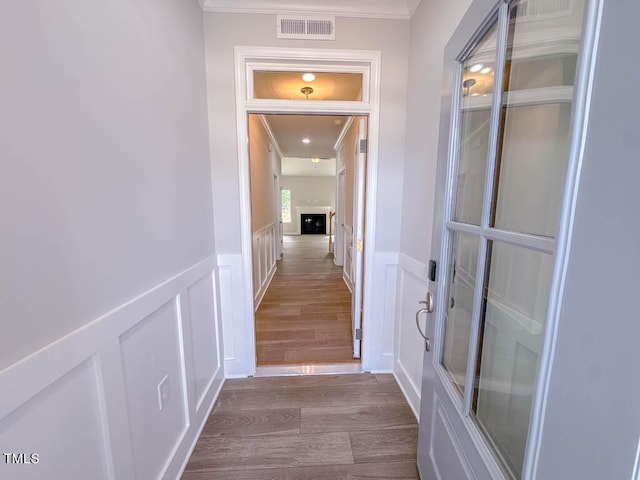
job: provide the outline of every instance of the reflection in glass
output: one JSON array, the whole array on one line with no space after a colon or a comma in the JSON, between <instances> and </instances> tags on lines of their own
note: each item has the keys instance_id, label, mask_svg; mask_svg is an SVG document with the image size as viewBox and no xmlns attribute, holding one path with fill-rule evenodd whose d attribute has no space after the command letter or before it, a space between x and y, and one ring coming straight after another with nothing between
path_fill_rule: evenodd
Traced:
<instances>
[{"instance_id":1,"label":"reflection in glass","mask_svg":"<svg viewBox=\"0 0 640 480\"><path fill-rule=\"evenodd\" d=\"M543 326L545 322L554 259L549 255L526 249L489 241L489 268L484 298L480 348L478 357L479 373L475 383L473 410L476 419L492 445L507 467L516 478L521 475L528 431L532 397L541 347Z\"/></svg>"},{"instance_id":2,"label":"reflection in glass","mask_svg":"<svg viewBox=\"0 0 640 480\"><path fill-rule=\"evenodd\" d=\"M481 218L491 118L490 104L494 85L494 76L496 48L496 28L495 24L487 33L463 63L462 94L460 121L460 144L458 154L457 186L455 203L454 220L465 223L480 225Z\"/></svg>"},{"instance_id":3,"label":"reflection in glass","mask_svg":"<svg viewBox=\"0 0 640 480\"><path fill-rule=\"evenodd\" d=\"M497 196L493 226L501 229L551 237L556 235L568 157L572 92L576 70L577 54L582 22L582 1L558 2L557 8L567 5L557 12L552 11L548 0L517 1L511 6L506 57L500 148L498 156Z\"/></svg>"},{"instance_id":4,"label":"reflection in glass","mask_svg":"<svg viewBox=\"0 0 640 480\"><path fill-rule=\"evenodd\" d=\"M449 297L445 322L445 328L442 364L448 372L459 393L463 394L466 375L473 308L474 291L476 283L476 273L479 241L478 237L466 233L454 232L453 237L452 260L449 273Z\"/></svg>"}]
</instances>

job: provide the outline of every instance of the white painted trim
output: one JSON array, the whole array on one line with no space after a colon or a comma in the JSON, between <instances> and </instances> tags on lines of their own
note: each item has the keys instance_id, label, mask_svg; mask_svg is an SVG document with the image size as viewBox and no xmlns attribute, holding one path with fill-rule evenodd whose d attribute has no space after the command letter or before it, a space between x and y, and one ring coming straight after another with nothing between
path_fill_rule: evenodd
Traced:
<instances>
[{"instance_id":1,"label":"white painted trim","mask_svg":"<svg viewBox=\"0 0 640 480\"><path fill-rule=\"evenodd\" d=\"M369 141L366 185L367 199L364 263L365 279L363 315L366 322L372 315L370 301L372 297L376 222L377 176L378 149L380 122L379 115L381 64L381 52L369 50L309 49L235 46L236 121L240 192L241 238L243 275L243 301L247 314L247 329L241 332L243 340L250 342L249 349L253 354L245 371L232 373L252 375L256 372L255 349L255 328L253 308L247 308L253 305L253 274L251 251L252 246L248 152L248 131L246 118L249 113L279 113L330 114L339 113L355 115L361 114L369 116L368 127ZM368 65L368 79L365 83L369 91L368 102L300 102L284 100L250 100L247 94L249 84L252 80L251 66L268 63L271 67L292 63L300 65L306 62L313 64L323 63L325 69L332 69L330 65L355 66ZM365 334L362 346L364 371L368 371L370 365L369 352L375 352L374 346L370 345ZM380 327L369 322L370 328Z\"/></svg>"},{"instance_id":2,"label":"white painted trim","mask_svg":"<svg viewBox=\"0 0 640 480\"><path fill-rule=\"evenodd\" d=\"M400 368L393 371L394 378L395 378L417 421L420 422L420 405L421 391L419 387L412 381L407 373L405 368L400 361L395 362Z\"/></svg>"},{"instance_id":3,"label":"white painted trim","mask_svg":"<svg viewBox=\"0 0 640 480\"><path fill-rule=\"evenodd\" d=\"M353 123L354 118L353 116L348 118L343 127L334 145L333 149L337 152L341 146L347 133L349 129ZM343 166L338 174L347 168Z\"/></svg>"},{"instance_id":4,"label":"white painted trim","mask_svg":"<svg viewBox=\"0 0 640 480\"><path fill-rule=\"evenodd\" d=\"M270 285L277 270L275 263L274 263L264 282L263 286L259 292L255 300L254 313L257 312L258 309Z\"/></svg>"},{"instance_id":5,"label":"white painted trim","mask_svg":"<svg viewBox=\"0 0 640 480\"><path fill-rule=\"evenodd\" d=\"M0 372L0 384L4 393L0 397L0 418L4 417L101 349L138 323L174 297L176 292L194 283L213 269L215 265L214 256L204 260L94 320L8 367ZM30 382L25 382L24 378L29 378Z\"/></svg>"},{"instance_id":6,"label":"white painted trim","mask_svg":"<svg viewBox=\"0 0 640 480\"><path fill-rule=\"evenodd\" d=\"M216 257L211 256L161 283L1 371L0 376L0 419L13 415L22 415L20 407L62 379L81 364L90 362L96 385L96 406L104 439L105 470L108 478L134 478L136 469L129 409L130 405L125 380L125 368L121 348L121 337L167 303L173 303L174 313L173 320L177 326L175 340L178 344L178 357L180 376L174 398L183 405L184 422L182 431L174 438L175 444L161 467L160 478L179 478L186 464L224 382L224 375L219 324L220 319L216 291ZM200 399L193 398L194 382L191 345L188 339L193 320L190 309L186 307L188 289L209 275L213 275L213 301L215 317L208 320L215 322L215 339L218 349L217 366L213 371Z\"/></svg>"},{"instance_id":7,"label":"white painted trim","mask_svg":"<svg viewBox=\"0 0 640 480\"><path fill-rule=\"evenodd\" d=\"M275 137L268 121L265 115L258 115L258 116L269 138L272 145L280 159L285 158L278 143L276 137Z\"/></svg>"},{"instance_id":8,"label":"white painted trim","mask_svg":"<svg viewBox=\"0 0 640 480\"><path fill-rule=\"evenodd\" d=\"M419 2L415 0L368 0L364 3L360 0L326 0L322 2L304 3L297 0L280 0L276 2L269 0L204 0L204 12L270 14L293 15L325 15L329 14L344 17L389 19L408 20Z\"/></svg>"}]
</instances>

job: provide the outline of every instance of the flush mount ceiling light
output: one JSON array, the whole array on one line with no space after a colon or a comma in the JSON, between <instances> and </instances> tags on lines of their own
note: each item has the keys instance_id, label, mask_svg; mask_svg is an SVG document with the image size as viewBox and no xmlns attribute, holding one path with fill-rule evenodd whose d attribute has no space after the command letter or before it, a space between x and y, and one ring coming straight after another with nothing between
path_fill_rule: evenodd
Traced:
<instances>
[{"instance_id":1,"label":"flush mount ceiling light","mask_svg":"<svg viewBox=\"0 0 640 480\"><path fill-rule=\"evenodd\" d=\"M491 67L485 67L480 70L481 75L482 74L487 74L492 71Z\"/></svg>"},{"instance_id":2,"label":"flush mount ceiling light","mask_svg":"<svg viewBox=\"0 0 640 480\"><path fill-rule=\"evenodd\" d=\"M319 163L320 159L318 158L311 158L312 163L316 164Z\"/></svg>"},{"instance_id":3,"label":"flush mount ceiling light","mask_svg":"<svg viewBox=\"0 0 640 480\"><path fill-rule=\"evenodd\" d=\"M314 74L312 73L305 73L302 75L302 79L306 82L313 82L315 79L316 78Z\"/></svg>"},{"instance_id":4,"label":"flush mount ceiling light","mask_svg":"<svg viewBox=\"0 0 640 480\"><path fill-rule=\"evenodd\" d=\"M308 100L309 95L313 93L314 89L308 86L306 86L300 89L301 93L305 95L307 100Z\"/></svg>"},{"instance_id":5,"label":"flush mount ceiling light","mask_svg":"<svg viewBox=\"0 0 640 480\"><path fill-rule=\"evenodd\" d=\"M472 65L469 70L470 72L474 73L478 72L482 69L484 65L479 63L478 64Z\"/></svg>"},{"instance_id":6,"label":"flush mount ceiling light","mask_svg":"<svg viewBox=\"0 0 640 480\"><path fill-rule=\"evenodd\" d=\"M303 138L302 141L304 144L308 144L310 143L310 139L308 138Z\"/></svg>"}]
</instances>

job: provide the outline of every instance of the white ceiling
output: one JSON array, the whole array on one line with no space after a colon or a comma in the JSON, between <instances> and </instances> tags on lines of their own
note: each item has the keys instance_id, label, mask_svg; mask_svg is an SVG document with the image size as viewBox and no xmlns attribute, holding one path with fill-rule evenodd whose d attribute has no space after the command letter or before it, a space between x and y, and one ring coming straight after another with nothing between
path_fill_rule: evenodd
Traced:
<instances>
[{"instance_id":1,"label":"white ceiling","mask_svg":"<svg viewBox=\"0 0 640 480\"><path fill-rule=\"evenodd\" d=\"M282 176L336 176L336 162L335 158L325 159L320 159L318 163L314 164L309 158L304 158L284 157L282 160Z\"/></svg>"},{"instance_id":2,"label":"white ceiling","mask_svg":"<svg viewBox=\"0 0 640 480\"><path fill-rule=\"evenodd\" d=\"M204 11L209 12L252 13L283 14L325 14L348 17L382 18L397 19L409 19L421 0L276 0L198 0L203 6Z\"/></svg>"},{"instance_id":3,"label":"white ceiling","mask_svg":"<svg viewBox=\"0 0 640 480\"><path fill-rule=\"evenodd\" d=\"M349 116L303 115L265 115L264 117L278 146L283 157L313 158L335 158L335 152L333 148ZM306 145L302 142L302 138L308 138L311 142Z\"/></svg>"}]
</instances>

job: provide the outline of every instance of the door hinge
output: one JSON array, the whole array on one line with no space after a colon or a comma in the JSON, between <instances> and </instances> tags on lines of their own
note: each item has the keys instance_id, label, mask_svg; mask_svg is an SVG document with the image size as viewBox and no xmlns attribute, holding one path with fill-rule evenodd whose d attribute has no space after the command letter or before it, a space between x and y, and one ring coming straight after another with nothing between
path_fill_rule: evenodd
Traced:
<instances>
[{"instance_id":1,"label":"door hinge","mask_svg":"<svg viewBox=\"0 0 640 480\"><path fill-rule=\"evenodd\" d=\"M362 237L357 240L357 252L362 253L364 249L364 245Z\"/></svg>"},{"instance_id":2,"label":"door hinge","mask_svg":"<svg viewBox=\"0 0 640 480\"><path fill-rule=\"evenodd\" d=\"M367 154L368 144L368 140L366 139L361 139L359 143L359 153L363 154Z\"/></svg>"},{"instance_id":3,"label":"door hinge","mask_svg":"<svg viewBox=\"0 0 640 480\"><path fill-rule=\"evenodd\" d=\"M358 327L355 331L355 336L356 340L362 340L362 330L359 328Z\"/></svg>"}]
</instances>

